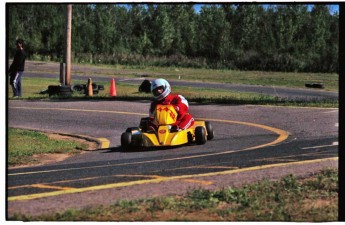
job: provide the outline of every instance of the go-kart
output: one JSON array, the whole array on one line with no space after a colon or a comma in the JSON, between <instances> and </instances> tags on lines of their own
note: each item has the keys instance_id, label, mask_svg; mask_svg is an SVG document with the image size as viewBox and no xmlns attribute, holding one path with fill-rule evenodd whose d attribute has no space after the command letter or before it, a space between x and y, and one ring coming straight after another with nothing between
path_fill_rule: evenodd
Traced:
<instances>
[{"instance_id":1,"label":"go-kart","mask_svg":"<svg viewBox=\"0 0 345 225\"><path fill-rule=\"evenodd\" d=\"M157 105L154 114L153 120L147 117L141 119L139 127L129 127L121 136L121 147L126 150L142 147L176 146L186 144L190 144L195 143L199 145L204 144L209 140L213 139L214 135L213 129L211 123L207 121L203 121L195 120L193 126L184 130L172 130L173 125L176 121L178 114L172 105ZM153 123L156 124L156 128L154 129L149 125Z\"/></svg>"}]
</instances>

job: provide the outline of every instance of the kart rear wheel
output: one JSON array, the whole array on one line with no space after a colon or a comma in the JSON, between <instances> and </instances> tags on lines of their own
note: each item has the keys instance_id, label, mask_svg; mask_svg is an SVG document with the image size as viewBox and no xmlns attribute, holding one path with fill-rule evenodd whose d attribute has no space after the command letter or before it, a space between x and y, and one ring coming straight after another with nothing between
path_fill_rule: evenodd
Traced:
<instances>
[{"instance_id":1,"label":"kart rear wheel","mask_svg":"<svg viewBox=\"0 0 345 225\"><path fill-rule=\"evenodd\" d=\"M195 128L195 138L196 144L200 145L205 144L207 140L206 137L206 131L204 127L200 126L199 126Z\"/></svg>"},{"instance_id":2,"label":"kart rear wheel","mask_svg":"<svg viewBox=\"0 0 345 225\"><path fill-rule=\"evenodd\" d=\"M206 120L205 125L207 132L207 140L212 140L214 137L214 133L212 125L208 120L207 122Z\"/></svg>"},{"instance_id":3,"label":"kart rear wheel","mask_svg":"<svg viewBox=\"0 0 345 225\"><path fill-rule=\"evenodd\" d=\"M129 132L124 132L123 134L122 132L121 139L121 146L123 149L124 150L128 150L132 140L132 134Z\"/></svg>"},{"instance_id":4,"label":"kart rear wheel","mask_svg":"<svg viewBox=\"0 0 345 225\"><path fill-rule=\"evenodd\" d=\"M127 128L126 131L127 132L132 134L135 133L140 132L140 128L138 127L129 127L131 128Z\"/></svg>"}]
</instances>

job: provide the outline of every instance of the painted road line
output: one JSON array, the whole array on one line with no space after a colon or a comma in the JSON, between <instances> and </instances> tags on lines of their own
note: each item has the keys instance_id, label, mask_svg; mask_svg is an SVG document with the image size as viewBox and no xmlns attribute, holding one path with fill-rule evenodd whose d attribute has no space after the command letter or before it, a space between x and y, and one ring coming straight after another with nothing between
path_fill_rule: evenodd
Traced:
<instances>
[{"instance_id":1,"label":"painted road line","mask_svg":"<svg viewBox=\"0 0 345 225\"><path fill-rule=\"evenodd\" d=\"M119 82L128 81L130 81L135 80L133 81L138 80L143 80L146 78L130 78L126 79L120 79Z\"/></svg>"},{"instance_id":2,"label":"painted road line","mask_svg":"<svg viewBox=\"0 0 345 225\"><path fill-rule=\"evenodd\" d=\"M264 125L247 122L236 121L228 120L215 119L201 118L194 118L197 120L205 120L217 122L232 123L243 125L252 126L271 131L280 135L280 139L286 139L288 135L288 132L275 128ZM146 115L148 114L137 113L118 111L114 111L94 110L79 109L63 108L48 108L28 107L9 107L11 108L24 109L45 110L58 110L65 111L92 112L105 113L118 114L139 115ZM277 140L278 143L281 140Z\"/></svg>"},{"instance_id":3,"label":"painted road line","mask_svg":"<svg viewBox=\"0 0 345 225\"><path fill-rule=\"evenodd\" d=\"M134 165L146 163L158 162L167 161L179 160L204 157L218 155L235 153L243 151L247 151L274 145L287 139L288 135L288 132L275 128L264 125L238 121L223 120L211 119L203 119L206 120L227 123L232 123L249 126L252 126L267 130L271 132L275 133L279 135L274 141L257 146L253 146L245 149L235 151L231 150L227 150L223 152L198 155L169 159L155 160L139 162L130 163L116 164L105 165L99 166L86 167L87 168L111 167L113 166ZM46 173L64 171L79 170L86 169L84 168L74 168L54 170L42 171L28 172L20 173L8 174L8 176L22 175L42 173ZM134 114L132 113L113 111L88 110L72 109L65 109L57 108L59 109L43 108L28 108L30 109L37 109L44 110L42 109L55 110L79 111L96 112L100 112L124 114ZM136 113L134 115L142 115ZM23 108L28 109L23 107L18 108Z\"/></svg>"},{"instance_id":4,"label":"painted road line","mask_svg":"<svg viewBox=\"0 0 345 225\"><path fill-rule=\"evenodd\" d=\"M117 166L134 165L166 161L171 161L188 159L206 157L211 156L228 154L237 153L243 151L247 151L275 145L287 139L290 134L286 131L264 125L251 123L247 122L226 120L215 119L201 118L195 118L198 120L205 120L217 122L234 124L238 124L246 126L251 126L270 131L278 135L278 138L271 142L256 146L253 146L245 149L233 150L226 150L222 152L213 153L196 155L176 158L144 161L139 162L116 164L110 164L98 166L82 167L71 168L65 169L49 170L17 173L8 174L8 176L25 175L29 174L48 173L58 172L63 171L80 170L94 168L101 168ZM92 110L76 109L52 108L41 108L19 107L14 108L27 109L35 109L44 110L42 109L51 110L60 110L75 111L98 112L118 114L146 115L147 114L132 113L128 112L112 111Z\"/></svg>"},{"instance_id":5,"label":"painted road line","mask_svg":"<svg viewBox=\"0 0 345 225\"><path fill-rule=\"evenodd\" d=\"M338 142L334 142L330 145L327 145L315 146L300 148L303 149L309 149L322 148L327 147L338 146Z\"/></svg>"},{"instance_id":6,"label":"painted road line","mask_svg":"<svg viewBox=\"0 0 345 225\"><path fill-rule=\"evenodd\" d=\"M279 135L279 136L275 141L257 146L252 147L244 149L245 150L251 150L254 148L259 148L276 145L277 144L287 139L289 135L290 134L286 131L276 128L264 125L246 122L239 121L225 120L213 119L201 118L197 118L200 120L205 120L219 122L230 123L244 125L251 126L263 129L268 130Z\"/></svg>"},{"instance_id":7,"label":"painted road line","mask_svg":"<svg viewBox=\"0 0 345 225\"><path fill-rule=\"evenodd\" d=\"M67 190L74 189L76 188L68 187L54 186L42 184L34 184L30 186L32 187L44 189L50 189L63 190Z\"/></svg>"},{"instance_id":8,"label":"painted road line","mask_svg":"<svg viewBox=\"0 0 345 225\"><path fill-rule=\"evenodd\" d=\"M181 167L177 168L165 169L165 171L175 171L179 170L194 169L228 169L226 170L233 169L238 169L238 167L230 166L219 166L203 165L199 165L197 166L193 166ZM157 171L152 171L152 173L159 172L161 171L159 170L155 170Z\"/></svg>"},{"instance_id":9,"label":"painted road line","mask_svg":"<svg viewBox=\"0 0 345 225\"><path fill-rule=\"evenodd\" d=\"M196 183L204 185L210 185L214 183L215 182L210 181L206 181L193 179L182 179L181 181L192 183Z\"/></svg>"},{"instance_id":10,"label":"painted road line","mask_svg":"<svg viewBox=\"0 0 345 225\"><path fill-rule=\"evenodd\" d=\"M298 157L312 156L316 157L315 156L329 153L329 151L325 150L323 151L312 152L301 154L293 155L277 157L278 158L273 157L260 159L254 160L251 161L257 162L261 162L266 161L266 162L271 161L292 161L296 162L299 160L297 159L291 159L289 158Z\"/></svg>"},{"instance_id":11,"label":"painted road line","mask_svg":"<svg viewBox=\"0 0 345 225\"><path fill-rule=\"evenodd\" d=\"M338 113L340 111L337 109L335 110L323 112L321 113Z\"/></svg>"},{"instance_id":12,"label":"painted road line","mask_svg":"<svg viewBox=\"0 0 345 225\"><path fill-rule=\"evenodd\" d=\"M91 177L75 179L59 181L47 182L39 184L41 185L60 184L65 183L69 183L77 181L79 182L83 181L92 180L98 179L103 177L96 176L98 177ZM24 188L37 187L36 184L25 184L27 185L12 186L6 188L9 190Z\"/></svg>"},{"instance_id":13,"label":"painted road line","mask_svg":"<svg viewBox=\"0 0 345 225\"><path fill-rule=\"evenodd\" d=\"M107 184L89 187L66 190L55 191L43 193L26 195L18 196L8 197L8 201L16 201L29 200L41 198L61 195L79 193L90 191L104 190L107 189L123 187L146 184L166 182L169 181L202 177L222 175L227 175L231 174L244 172L261 170L280 167L293 166L305 164L318 163L326 161L334 161L338 160L338 157L331 157L333 158L311 160L295 162L273 164L258 166L233 170L200 174L185 175L168 177L163 177L155 179L145 180L141 180L128 182Z\"/></svg>"},{"instance_id":14,"label":"painted road line","mask_svg":"<svg viewBox=\"0 0 345 225\"><path fill-rule=\"evenodd\" d=\"M278 94L276 89L274 85L271 87L273 87L275 95L278 96Z\"/></svg>"},{"instance_id":15,"label":"painted road line","mask_svg":"<svg viewBox=\"0 0 345 225\"><path fill-rule=\"evenodd\" d=\"M33 107L10 107L8 108L20 109L24 109L41 110L50 110L65 111L69 111L86 112L91 112L104 113L117 114L134 115L146 116L149 114L128 112L116 111L98 110L79 109L63 108L51 108Z\"/></svg>"},{"instance_id":16,"label":"painted road line","mask_svg":"<svg viewBox=\"0 0 345 225\"><path fill-rule=\"evenodd\" d=\"M147 178L154 179L160 178L163 176L153 175L144 175L138 174L140 175L132 174L120 174L120 175L100 176L91 177L74 179L58 181L48 182L37 184L31 184L15 186L11 186L6 189L10 190L24 188L33 188L31 187L38 188L44 188L49 186L58 189L64 188L60 186L55 186L58 184L69 183L87 181L100 179L112 177L127 177L144 178L149 179Z\"/></svg>"}]
</instances>

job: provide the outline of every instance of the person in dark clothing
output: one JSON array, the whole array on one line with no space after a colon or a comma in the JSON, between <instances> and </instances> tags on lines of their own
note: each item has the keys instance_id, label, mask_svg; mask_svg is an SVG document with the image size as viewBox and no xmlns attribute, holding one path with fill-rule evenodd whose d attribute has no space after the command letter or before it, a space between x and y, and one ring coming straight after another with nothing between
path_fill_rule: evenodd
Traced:
<instances>
[{"instance_id":1,"label":"person in dark clothing","mask_svg":"<svg viewBox=\"0 0 345 225\"><path fill-rule=\"evenodd\" d=\"M21 38L16 41L16 52L12 63L9 69L10 80L10 84L12 87L13 93L13 97L21 97L22 95L22 84L21 79L24 71L25 63L25 59L26 55L24 49L24 42Z\"/></svg>"}]
</instances>

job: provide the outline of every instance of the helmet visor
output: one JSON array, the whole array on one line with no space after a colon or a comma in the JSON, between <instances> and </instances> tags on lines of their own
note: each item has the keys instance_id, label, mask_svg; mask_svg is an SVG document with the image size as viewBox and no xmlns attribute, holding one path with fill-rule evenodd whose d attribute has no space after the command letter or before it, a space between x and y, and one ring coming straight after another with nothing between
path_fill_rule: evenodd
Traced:
<instances>
[{"instance_id":1,"label":"helmet visor","mask_svg":"<svg viewBox=\"0 0 345 225\"><path fill-rule=\"evenodd\" d=\"M160 87L155 88L152 92L154 96L158 96L162 94L164 91L164 87L162 86L158 86Z\"/></svg>"}]
</instances>

